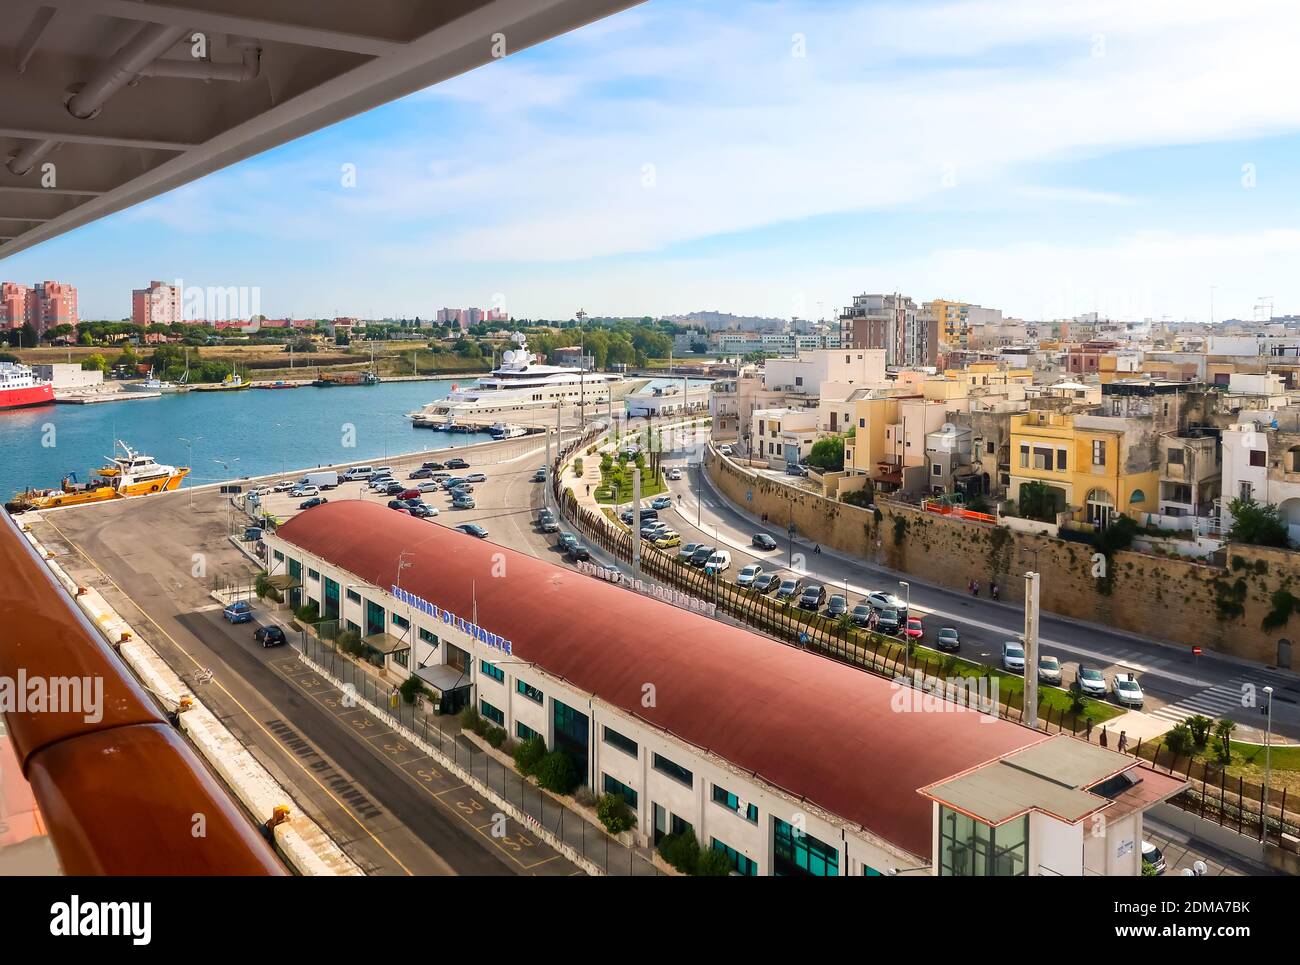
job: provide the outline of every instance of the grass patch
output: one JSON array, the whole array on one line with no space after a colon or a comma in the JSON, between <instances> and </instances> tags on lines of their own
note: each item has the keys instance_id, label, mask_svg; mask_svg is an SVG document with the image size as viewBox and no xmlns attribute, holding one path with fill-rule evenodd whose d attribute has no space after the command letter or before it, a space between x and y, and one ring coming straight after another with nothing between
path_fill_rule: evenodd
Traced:
<instances>
[{"instance_id":1,"label":"grass patch","mask_svg":"<svg viewBox=\"0 0 1300 965\"><path fill-rule=\"evenodd\" d=\"M619 504L632 501L633 495L631 469L621 470L617 464L609 470L602 469L601 482L593 492L598 503ZM655 478L651 479L643 475L641 482L641 499L651 498L668 490L661 471Z\"/></svg>"},{"instance_id":2,"label":"grass patch","mask_svg":"<svg viewBox=\"0 0 1300 965\"><path fill-rule=\"evenodd\" d=\"M1210 746L1193 751L1192 778L1199 778L1203 765L1208 764L1213 772L1220 769L1226 774L1230 789L1234 788L1233 782L1240 778L1251 785L1262 786L1265 772L1264 746L1231 741L1232 763L1225 766L1220 764L1215 747L1216 741L1211 737ZM1300 745L1281 745L1273 744L1270 753L1271 774L1270 785L1274 792L1286 787L1288 795L1300 792ZM1149 760L1160 741L1155 740L1144 743L1142 756ZM1167 749L1160 754L1161 764L1167 766L1169 762L1169 753ZM1185 771L1187 766L1186 758L1179 758L1178 771ZM1211 782L1218 785L1217 775Z\"/></svg>"}]
</instances>

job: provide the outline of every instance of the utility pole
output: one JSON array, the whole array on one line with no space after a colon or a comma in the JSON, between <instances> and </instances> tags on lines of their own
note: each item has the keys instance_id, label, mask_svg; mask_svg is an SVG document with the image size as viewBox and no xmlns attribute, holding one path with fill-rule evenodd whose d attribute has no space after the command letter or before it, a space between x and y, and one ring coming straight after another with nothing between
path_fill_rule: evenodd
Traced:
<instances>
[{"instance_id":1,"label":"utility pole","mask_svg":"<svg viewBox=\"0 0 1300 965\"><path fill-rule=\"evenodd\" d=\"M633 567L634 575L638 577L641 575L640 564L640 547L641 479L639 468L633 468L632 472L633 486L632 527L633 547Z\"/></svg>"},{"instance_id":2,"label":"utility pole","mask_svg":"<svg viewBox=\"0 0 1300 965\"><path fill-rule=\"evenodd\" d=\"M1025 573L1024 655L1024 678L1022 722L1032 729L1038 730L1037 705L1037 684L1039 613L1039 573L1030 571Z\"/></svg>"}]
</instances>

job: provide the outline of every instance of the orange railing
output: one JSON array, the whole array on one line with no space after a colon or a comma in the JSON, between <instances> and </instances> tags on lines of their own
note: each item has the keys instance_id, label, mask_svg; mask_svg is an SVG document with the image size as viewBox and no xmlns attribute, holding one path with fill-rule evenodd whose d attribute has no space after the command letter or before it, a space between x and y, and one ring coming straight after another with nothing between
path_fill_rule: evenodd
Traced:
<instances>
[{"instance_id":1,"label":"orange railing","mask_svg":"<svg viewBox=\"0 0 1300 965\"><path fill-rule=\"evenodd\" d=\"M102 681L102 714L97 721L87 707L46 709L5 706L5 719L19 767L30 785L65 874L277 875L286 873L267 840L263 838L69 598L6 513L0 512L0 675L10 687L26 680L29 695L57 681L79 680Z\"/></svg>"},{"instance_id":2,"label":"orange railing","mask_svg":"<svg viewBox=\"0 0 1300 965\"><path fill-rule=\"evenodd\" d=\"M993 515L964 509L958 506L951 505L936 501L922 501L922 507L925 511L941 515L962 519L993 524L997 524L997 517Z\"/></svg>"}]
</instances>

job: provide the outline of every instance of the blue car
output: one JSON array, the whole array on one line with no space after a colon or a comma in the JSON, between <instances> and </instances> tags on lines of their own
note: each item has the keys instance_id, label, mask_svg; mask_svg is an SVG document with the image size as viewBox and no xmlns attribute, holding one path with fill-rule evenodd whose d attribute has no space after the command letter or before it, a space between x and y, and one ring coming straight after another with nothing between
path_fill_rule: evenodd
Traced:
<instances>
[{"instance_id":1,"label":"blue car","mask_svg":"<svg viewBox=\"0 0 1300 965\"><path fill-rule=\"evenodd\" d=\"M223 615L231 624L250 622L253 620L253 608L247 601L238 601L225 607L223 611Z\"/></svg>"},{"instance_id":2,"label":"blue car","mask_svg":"<svg viewBox=\"0 0 1300 965\"><path fill-rule=\"evenodd\" d=\"M672 504L671 496L662 495L652 500L651 507L657 510L666 509L670 508Z\"/></svg>"}]
</instances>

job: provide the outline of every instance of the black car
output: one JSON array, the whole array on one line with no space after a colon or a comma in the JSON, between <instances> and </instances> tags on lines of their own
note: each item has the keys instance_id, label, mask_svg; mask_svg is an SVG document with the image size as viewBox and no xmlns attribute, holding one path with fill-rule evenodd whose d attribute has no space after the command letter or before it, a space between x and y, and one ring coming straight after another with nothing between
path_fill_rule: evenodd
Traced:
<instances>
[{"instance_id":1,"label":"black car","mask_svg":"<svg viewBox=\"0 0 1300 965\"><path fill-rule=\"evenodd\" d=\"M851 619L855 626L862 627L868 627L872 611L871 606L865 603L860 603L851 610Z\"/></svg>"},{"instance_id":2,"label":"black car","mask_svg":"<svg viewBox=\"0 0 1300 965\"><path fill-rule=\"evenodd\" d=\"M813 584L804 588L799 600L798 606L803 609L818 610L826 600L826 591L824 586L817 584Z\"/></svg>"},{"instance_id":3,"label":"black car","mask_svg":"<svg viewBox=\"0 0 1300 965\"><path fill-rule=\"evenodd\" d=\"M427 518L435 515L434 509L422 503L418 503L409 507L410 513L414 516L422 518Z\"/></svg>"},{"instance_id":4,"label":"black car","mask_svg":"<svg viewBox=\"0 0 1300 965\"><path fill-rule=\"evenodd\" d=\"M826 616L833 618L838 618L848 612L848 603L847 598L842 595L833 595L828 598L826 609Z\"/></svg>"},{"instance_id":5,"label":"black car","mask_svg":"<svg viewBox=\"0 0 1300 965\"><path fill-rule=\"evenodd\" d=\"M265 648L287 644L286 635L281 627L274 625L260 626L255 630L254 639Z\"/></svg>"},{"instance_id":6,"label":"black car","mask_svg":"<svg viewBox=\"0 0 1300 965\"><path fill-rule=\"evenodd\" d=\"M387 505L389 509L407 509L409 508L405 502L399 499L391 499Z\"/></svg>"},{"instance_id":7,"label":"black car","mask_svg":"<svg viewBox=\"0 0 1300 965\"><path fill-rule=\"evenodd\" d=\"M887 608L879 611L879 615L877 628L881 633L890 634L898 633L904 624L901 616L898 610L891 608Z\"/></svg>"},{"instance_id":8,"label":"black car","mask_svg":"<svg viewBox=\"0 0 1300 965\"><path fill-rule=\"evenodd\" d=\"M472 536L482 539L487 538L488 534L486 530L476 524L469 523L456 526L455 529Z\"/></svg>"},{"instance_id":9,"label":"black car","mask_svg":"<svg viewBox=\"0 0 1300 965\"><path fill-rule=\"evenodd\" d=\"M443 470L447 467L443 463L436 461L423 462L421 468L431 471L438 471Z\"/></svg>"},{"instance_id":10,"label":"black car","mask_svg":"<svg viewBox=\"0 0 1300 965\"><path fill-rule=\"evenodd\" d=\"M786 602L800 595L802 590L802 581L795 578L787 578L780 583L776 596L776 599L780 602Z\"/></svg>"},{"instance_id":11,"label":"black car","mask_svg":"<svg viewBox=\"0 0 1300 965\"><path fill-rule=\"evenodd\" d=\"M762 594L770 593L781 585L781 578L775 573L761 573L751 584L751 588Z\"/></svg>"},{"instance_id":12,"label":"black car","mask_svg":"<svg viewBox=\"0 0 1300 965\"><path fill-rule=\"evenodd\" d=\"M752 543L753 546L763 550L773 550L777 548L777 544L775 539L767 533L758 533L753 536Z\"/></svg>"},{"instance_id":13,"label":"black car","mask_svg":"<svg viewBox=\"0 0 1300 965\"><path fill-rule=\"evenodd\" d=\"M940 630L937 637L937 646L938 650L957 651L960 649L960 636L957 629L950 627L945 627Z\"/></svg>"},{"instance_id":14,"label":"black car","mask_svg":"<svg viewBox=\"0 0 1300 965\"><path fill-rule=\"evenodd\" d=\"M462 458L456 457L446 461L443 468L454 470L460 470L470 468L470 464Z\"/></svg>"},{"instance_id":15,"label":"black car","mask_svg":"<svg viewBox=\"0 0 1300 965\"><path fill-rule=\"evenodd\" d=\"M395 481L387 485L384 491L386 495L393 496L406 490L408 487L402 483Z\"/></svg>"},{"instance_id":16,"label":"black car","mask_svg":"<svg viewBox=\"0 0 1300 965\"><path fill-rule=\"evenodd\" d=\"M411 508L412 509L416 507L425 505L422 498L408 498L401 500L407 508Z\"/></svg>"},{"instance_id":17,"label":"black car","mask_svg":"<svg viewBox=\"0 0 1300 965\"><path fill-rule=\"evenodd\" d=\"M328 500L324 497L314 497L299 504L299 510L307 510L319 505L327 504Z\"/></svg>"},{"instance_id":18,"label":"black car","mask_svg":"<svg viewBox=\"0 0 1300 965\"><path fill-rule=\"evenodd\" d=\"M713 546L702 545L697 548L688 561L693 566L702 567L716 551Z\"/></svg>"}]
</instances>

